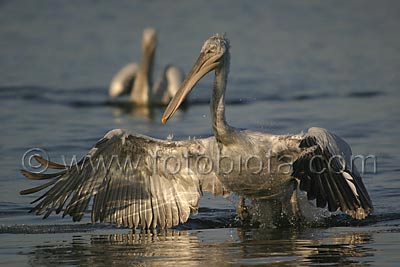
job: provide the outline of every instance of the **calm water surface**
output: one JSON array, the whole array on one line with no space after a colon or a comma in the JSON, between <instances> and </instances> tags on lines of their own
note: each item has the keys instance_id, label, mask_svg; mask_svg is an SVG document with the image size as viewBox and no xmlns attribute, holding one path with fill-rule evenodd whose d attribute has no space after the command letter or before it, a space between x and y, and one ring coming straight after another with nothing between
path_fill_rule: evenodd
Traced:
<instances>
[{"instance_id":1,"label":"calm water surface","mask_svg":"<svg viewBox=\"0 0 400 267\"><path fill-rule=\"evenodd\" d=\"M172 4L162 1L141 2L123 1L116 4L111 2L1 1L0 6L0 151L0 263L5 266L141 265L146 266L173 265L249 265L268 264L278 266L319 265L362 266L398 266L400 244L400 182L399 178L400 94L400 4L396 1L306 1L254 2L215 1L207 3L188 1ZM279 134L303 131L312 126L325 127L344 137L352 146L354 154L375 155L377 159L377 172L373 172L372 164L367 166L364 181L374 203L375 211L366 221L354 222L339 215L321 227L294 229L242 229L236 224L234 207L238 197L218 198L204 195L199 215L191 217L187 224L165 232L140 234L106 225L89 225L87 216L79 225L55 215L46 220L27 213L34 196L20 196L17 192L36 184L20 176L21 157L28 148L37 147L45 149L56 160L62 156L83 156L93 144L110 129L123 128L160 138L173 134L175 139L211 134L208 103L212 82L212 74L200 83L191 96L193 105L164 126L160 124L161 109L141 110L110 102L106 93L108 84L114 73L123 65L140 57L140 39L144 27L155 26L159 31L159 43L156 61L156 72L168 63L175 62L188 71L197 56L203 41L216 32L227 33L232 45L232 63L229 82L227 120L235 126Z\"/></svg>"}]
</instances>

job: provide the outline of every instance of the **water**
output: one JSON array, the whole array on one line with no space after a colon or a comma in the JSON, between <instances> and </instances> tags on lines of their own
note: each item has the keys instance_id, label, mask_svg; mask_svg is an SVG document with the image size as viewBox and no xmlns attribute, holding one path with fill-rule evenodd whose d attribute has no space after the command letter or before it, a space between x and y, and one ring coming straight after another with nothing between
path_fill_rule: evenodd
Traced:
<instances>
[{"instance_id":1,"label":"water","mask_svg":"<svg viewBox=\"0 0 400 267\"><path fill-rule=\"evenodd\" d=\"M400 259L398 255L400 235L399 177L400 93L400 38L398 32L400 25L400 5L395 1L294 1L245 3L228 1L167 3L163 1L113 3L109 2L1 1L0 6L0 131L1 167L0 182L0 262L5 266L42 265L178 265L246 265L269 264L277 266L321 265L359 266L364 265L395 266ZM139 58L141 32L147 25L159 29L159 43L156 61L156 72L169 62L176 62L188 71L197 56L203 41L216 32L226 32L231 40L232 63L229 80L227 120L235 126L275 133L295 133L313 126L325 127L345 138L351 145L355 154L377 155L377 173L367 168L364 181L375 206L374 215L362 222L349 221L339 216L323 226L303 229L243 229L236 224L234 208L237 197L217 198L207 195L202 198L199 215L191 217L188 223L173 230L156 234L140 234L106 225L89 225L87 216L79 225L55 215L44 221L27 212L34 197L21 196L17 193L36 184L20 176L21 158L27 149L34 147L44 148L53 156L81 156L111 128L124 128L163 139L172 133L176 139L211 134L208 104L212 77L205 78L191 94L193 105L164 126L159 122L163 109L137 110L110 102L106 93L111 76L124 64Z\"/></svg>"}]
</instances>

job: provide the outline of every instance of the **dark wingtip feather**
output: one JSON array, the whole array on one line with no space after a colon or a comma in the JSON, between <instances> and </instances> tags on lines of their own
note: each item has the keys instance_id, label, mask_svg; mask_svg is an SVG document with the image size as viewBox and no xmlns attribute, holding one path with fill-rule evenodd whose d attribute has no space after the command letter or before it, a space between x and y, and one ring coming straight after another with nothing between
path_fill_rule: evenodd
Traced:
<instances>
[{"instance_id":1,"label":"dark wingtip feather","mask_svg":"<svg viewBox=\"0 0 400 267\"><path fill-rule=\"evenodd\" d=\"M65 171L58 172L54 173L35 173L25 170L21 169L23 170L20 171L22 175L29 179L36 180L41 180L55 178L65 173Z\"/></svg>"},{"instance_id":2,"label":"dark wingtip feather","mask_svg":"<svg viewBox=\"0 0 400 267\"><path fill-rule=\"evenodd\" d=\"M56 182L58 180L53 180L49 182L39 186L28 189L27 189L20 191L20 194L23 195L31 194L42 190L48 187Z\"/></svg>"},{"instance_id":3,"label":"dark wingtip feather","mask_svg":"<svg viewBox=\"0 0 400 267\"><path fill-rule=\"evenodd\" d=\"M51 209L48 209L45 215L44 215L42 219L47 219L51 214L54 210L54 208L49 208Z\"/></svg>"},{"instance_id":4,"label":"dark wingtip feather","mask_svg":"<svg viewBox=\"0 0 400 267\"><path fill-rule=\"evenodd\" d=\"M52 162L48 160L44 159L41 157L37 155L34 155L35 160L37 161L44 166L45 166L52 169L65 169L68 168L64 165Z\"/></svg>"}]
</instances>

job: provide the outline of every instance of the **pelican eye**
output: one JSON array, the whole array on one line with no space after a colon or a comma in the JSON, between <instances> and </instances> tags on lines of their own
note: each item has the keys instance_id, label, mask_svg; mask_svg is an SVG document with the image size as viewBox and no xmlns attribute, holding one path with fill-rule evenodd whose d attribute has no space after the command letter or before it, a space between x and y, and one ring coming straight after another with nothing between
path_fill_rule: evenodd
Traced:
<instances>
[{"instance_id":1,"label":"pelican eye","mask_svg":"<svg viewBox=\"0 0 400 267\"><path fill-rule=\"evenodd\" d=\"M217 47L213 46L211 47L206 50L206 54L215 53L216 49L216 48Z\"/></svg>"}]
</instances>

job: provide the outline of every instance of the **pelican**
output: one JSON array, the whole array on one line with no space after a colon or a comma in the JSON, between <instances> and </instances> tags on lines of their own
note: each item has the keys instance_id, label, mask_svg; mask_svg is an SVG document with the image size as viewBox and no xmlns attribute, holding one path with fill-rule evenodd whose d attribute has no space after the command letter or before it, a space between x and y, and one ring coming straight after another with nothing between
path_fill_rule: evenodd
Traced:
<instances>
[{"instance_id":1,"label":"pelican","mask_svg":"<svg viewBox=\"0 0 400 267\"><path fill-rule=\"evenodd\" d=\"M148 28L143 31L142 46L142 59L139 65L135 63L132 63L125 66L114 76L110 84L109 93L110 97L114 98L126 93L130 93L130 101L140 106L153 105L167 105L168 103L175 94L183 80L184 75L182 71L179 67L172 65L167 65L159 78L153 85L152 77L154 60L157 42L156 30L152 28Z\"/></svg>"},{"instance_id":2,"label":"pelican","mask_svg":"<svg viewBox=\"0 0 400 267\"><path fill-rule=\"evenodd\" d=\"M48 182L33 188L21 191L21 194L30 194L51 187L48 191L33 202L39 202L31 210L46 218L54 211L72 216L74 221L80 221L92 198L91 219L93 223L97 221L114 223L128 227L161 228L173 226L187 221L191 212L196 214L200 197L203 192L211 192L215 195L225 195L232 191L242 197L239 206L243 206L243 199L249 198L257 210L249 214L251 219L258 220L265 219L274 222L279 221L283 216L296 219L301 217L301 208L298 204L298 191L306 193L309 200L315 200L317 207L326 208L330 211L341 211L357 219L362 219L369 215L373 209L368 193L356 168L350 169L348 158L351 154L351 149L340 137L321 128L310 128L307 133L289 135L276 135L235 128L226 123L224 101L230 61L229 42L225 37L217 34L211 37L204 43L198 59L176 94L167 107L161 121L165 124L199 80L209 72L215 70L215 78L210 107L214 136L206 138L177 141L169 140L161 140L118 129L109 132L76 164L69 166L52 162L39 156L34 157L40 164L54 170L61 169L61 171L48 173L35 173L22 169L22 174L31 179L53 179ZM122 167L116 164L127 159L134 164L133 168ZM99 162L107 163L105 167L97 167Z\"/></svg>"}]
</instances>

